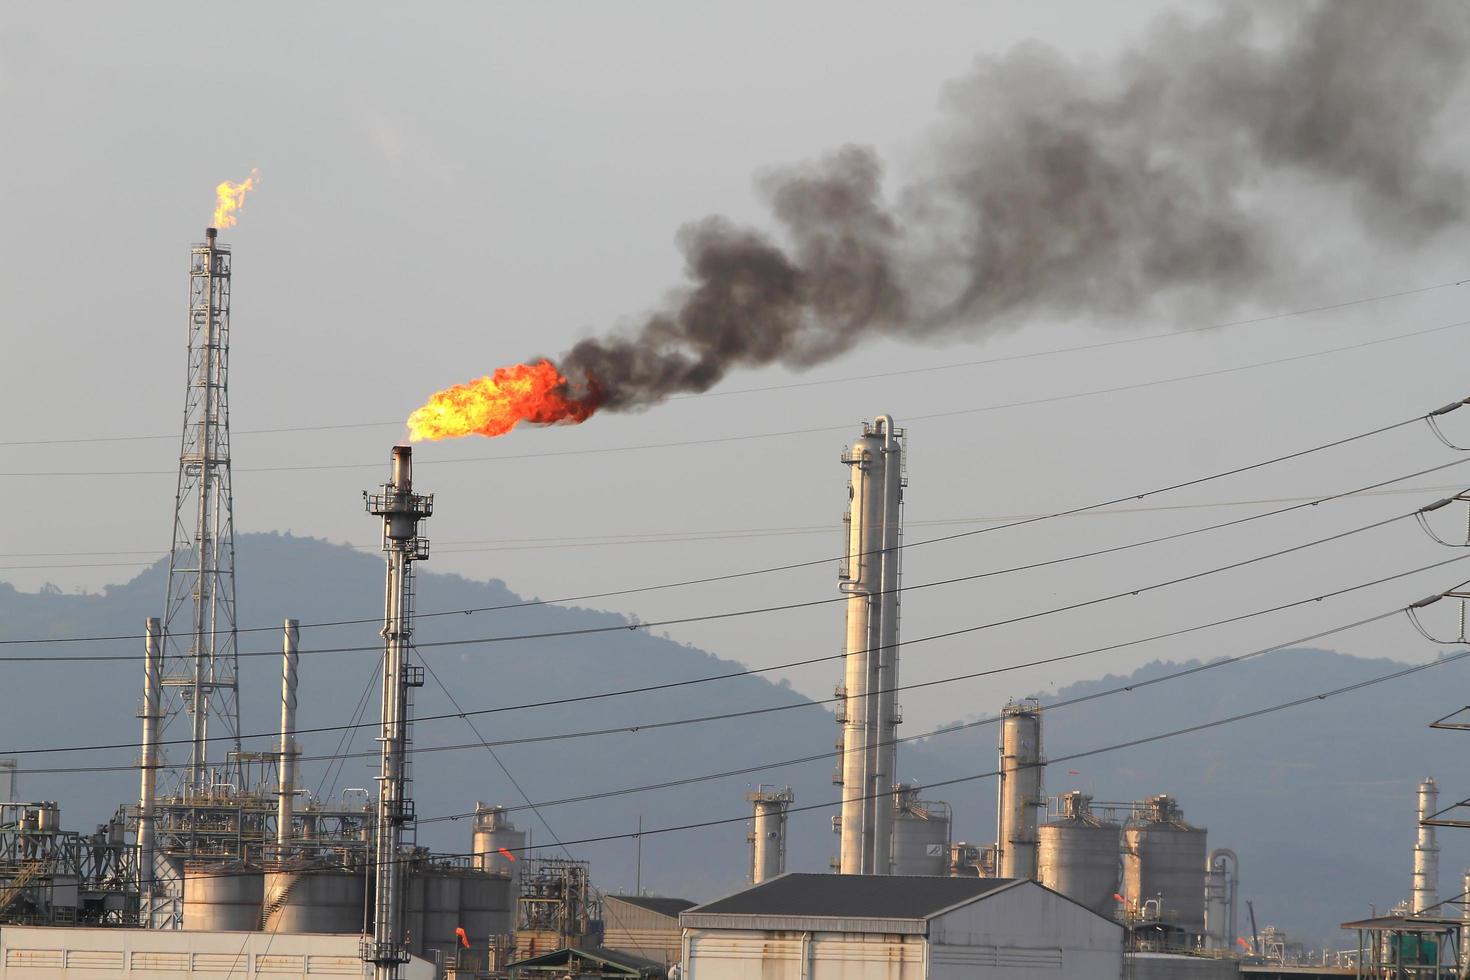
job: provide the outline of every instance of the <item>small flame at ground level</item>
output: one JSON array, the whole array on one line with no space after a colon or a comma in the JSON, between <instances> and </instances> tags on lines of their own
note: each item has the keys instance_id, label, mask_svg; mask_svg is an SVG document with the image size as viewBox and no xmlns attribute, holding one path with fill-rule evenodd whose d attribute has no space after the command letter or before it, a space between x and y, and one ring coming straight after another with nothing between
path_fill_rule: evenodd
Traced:
<instances>
[{"instance_id":1,"label":"small flame at ground level","mask_svg":"<svg viewBox=\"0 0 1470 980\"><path fill-rule=\"evenodd\" d=\"M500 368L491 375L438 392L410 415L407 423L412 441L445 439L475 434L490 437L503 435L522 422L540 425L581 423L596 411L599 402L595 384L581 397L571 395L569 383L552 362L544 360Z\"/></svg>"},{"instance_id":2,"label":"small flame at ground level","mask_svg":"<svg viewBox=\"0 0 1470 980\"><path fill-rule=\"evenodd\" d=\"M259 179L259 171L253 168L249 176L242 182L225 181L218 184L216 190L216 203L212 227L223 229L235 226L238 221L234 213L242 208L246 193L254 189Z\"/></svg>"}]
</instances>

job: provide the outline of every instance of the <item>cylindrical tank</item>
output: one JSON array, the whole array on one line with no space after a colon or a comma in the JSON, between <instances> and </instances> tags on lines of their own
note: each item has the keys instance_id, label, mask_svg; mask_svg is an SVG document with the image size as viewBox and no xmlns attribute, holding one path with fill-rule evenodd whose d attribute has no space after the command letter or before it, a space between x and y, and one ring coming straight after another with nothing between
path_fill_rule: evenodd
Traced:
<instances>
[{"instance_id":1,"label":"cylindrical tank","mask_svg":"<svg viewBox=\"0 0 1470 980\"><path fill-rule=\"evenodd\" d=\"M411 953L423 956L424 910L425 883L423 876L415 874L408 877L405 889L404 914L404 924L405 944Z\"/></svg>"},{"instance_id":2,"label":"cylindrical tank","mask_svg":"<svg viewBox=\"0 0 1470 980\"><path fill-rule=\"evenodd\" d=\"M460 926L464 928L471 948L480 956L484 955L491 936L511 934L513 928L511 882L508 876L469 871L462 877L460 896Z\"/></svg>"},{"instance_id":3,"label":"cylindrical tank","mask_svg":"<svg viewBox=\"0 0 1470 980\"><path fill-rule=\"evenodd\" d=\"M267 932L291 934L354 934L363 932L366 882L363 870L330 867L317 868L280 869L267 872L264 878L262 923Z\"/></svg>"},{"instance_id":4,"label":"cylindrical tank","mask_svg":"<svg viewBox=\"0 0 1470 980\"><path fill-rule=\"evenodd\" d=\"M264 873L260 868L234 864L226 865L212 864L206 865L186 864L184 874L183 917L182 928L186 930L221 931L259 931L261 920Z\"/></svg>"},{"instance_id":5,"label":"cylindrical tank","mask_svg":"<svg viewBox=\"0 0 1470 980\"><path fill-rule=\"evenodd\" d=\"M1178 926L1191 935L1202 935L1204 931L1204 903L1207 831L1186 823L1176 801L1165 794L1146 798L1124 829L1124 897L1130 915L1141 916L1144 902L1159 900L1162 921Z\"/></svg>"},{"instance_id":6,"label":"cylindrical tank","mask_svg":"<svg viewBox=\"0 0 1470 980\"><path fill-rule=\"evenodd\" d=\"M1208 949L1233 950L1238 932L1236 926L1236 909L1239 880L1239 859L1232 850L1220 848L1210 852L1206 868L1205 913L1205 944Z\"/></svg>"},{"instance_id":7,"label":"cylindrical tank","mask_svg":"<svg viewBox=\"0 0 1470 980\"><path fill-rule=\"evenodd\" d=\"M425 956L432 958L432 950L440 950L446 963L455 963L455 952L460 946L456 931L460 925L462 874L452 870L426 870L419 873L423 881L423 935L422 944Z\"/></svg>"},{"instance_id":8,"label":"cylindrical tank","mask_svg":"<svg viewBox=\"0 0 1470 980\"><path fill-rule=\"evenodd\" d=\"M892 844L892 874L900 875L947 876L950 869L950 838L951 816L948 803L918 800L919 786L901 784L895 788L893 799Z\"/></svg>"},{"instance_id":9,"label":"cylindrical tank","mask_svg":"<svg viewBox=\"0 0 1470 980\"><path fill-rule=\"evenodd\" d=\"M752 829L748 837L751 847L751 870L749 878L751 884L759 884L784 872L787 809L794 800L794 795L789 786L780 790L762 785L745 797L753 806Z\"/></svg>"},{"instance_id":10,"label":"cylindrical tank","mask_svg":"<svg viewBox=\"0 0 1470 980\"><path fill-rule=\"evenodd\" d=\"M526 832L515 828L505 808L477 802L473 828L473 851L475 855L475 866L481 870L510 876L513 893L518 894L519 880L519 861L525 854Z\"/></svg>"},{"instance_id":11,"label":"cylindrical tank","mask_svg":"<svg viewBox=\"0 0 1470 980\"><path fill-rule=\"evenodd\" d=\"M1104 821L1092 814L1090 807L1091 796L1073 791L1060 797L1060 814L1058 819L1039 828L1037 857L1038 879L1042 885L1060 893L1101 915L1111 918L1115 909L1119 880L1121 829L1118 824Z\"/></svg>"},{"instance_id":12,"label":"cylindrical tank","mask_svg":"<svg viewBox=\"0 0 1470 980\"><path fill-rule=\"evenodd\" d=\"M1038 809L1042 802L1042 735L1041 708L1035 700L1004 705L1001 724L997 829L998 875L1004 878L1035 878L1037 873L1037 857L1036 853Z\"/></svg>"},{"instance_id":13,"label":"cylindrical tank","mask_svg":"<svg viewBox=\"0 0 1470 980\"><path fill-rule=\"evenodd\" d=\"M38 822L38 830L43 833L58 833L61 828L61 822L59 804L54 802L46 801L37 804Z\"/></svg>"}]
</instances>

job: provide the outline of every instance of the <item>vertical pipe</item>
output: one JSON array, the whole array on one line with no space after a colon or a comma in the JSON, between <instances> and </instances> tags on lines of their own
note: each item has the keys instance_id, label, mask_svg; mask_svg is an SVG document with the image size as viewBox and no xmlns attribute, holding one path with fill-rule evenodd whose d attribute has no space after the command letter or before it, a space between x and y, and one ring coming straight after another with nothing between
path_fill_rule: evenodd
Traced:
<instances>
[{"instance_id":1,"label":"vertical pipe","mask_svg":"<svg viewBox=\"0 0 1470 980\"><path fill-rule=\"evenodd\" d=\"M838 870L846 875L872 873L872 799L873 732L877 706L870 694L876 662L873 650L880 617L877 605L881 566L882 462L881 441L869 431L854 442L851 453L842 459L850 465L849 541L846 572L840 587L847 594L844 666L845 688L842 769L843 800L840 817L841 845Z\"/></svg>"},{"instance_id":2,"label":"vertical pipe","mask_svg":"<svg viewBox=\"0 0 1470 980\"><path fill-rule=\"evenodd\" d=\"M277 842L282 851L291 843L297 748L294 743L297 704L299 621L295 619L285 619L283 625L283 646L279 773L279 795L277 821Z\"/></svg>"},{"instance_id":3,"label":"vertical pipe","mask_svg":"<svg viewBox=\"0 0 1470 980\"><path fill-rule=\"evenodd\" d=\"M1418 788L1418 832L1414 855L1411 912L1415 914L1435 911L1438 904L1439 850L1436 838L1436 828L1424 822L1432 818L1437 810L1438 791L1434 778L1425 778Z\"/></svg>"},{"instance_id":4,"label":"vertical pipe","mask_svg":"<svg viewBox=\"0 0 1470 980\"><path fill-rule=\"evenodd\" d=\"M879 629L876 634L876 692L877 723L871 737L876 749L872 791L874 800L873 853L873 874L892 874L892 837L895 811L892 800L893 784L896 773L897 704L896 692L899 682L899 626L902 483L902 447L892 417L883 415L874 420L882 435L882 478L881 545L878 604L880 611Z\"/></svg>"},{"instance_id":5,"label":"vertical pipe","mask_svg":"<svg viewBox=\"0 0 1470 980\"><path fill-rule=\"evenodd\" d=\"M154 814L158 757L158 724L160 716L161 688L161 619L150 616L145 624L145 679L142 712L142 739L140 763L140 791L137 842L139 850L138 863L139 891L144 923L149 923L148 906L152 896L154 876Z\"/></svg>"},{"instance_id":6,"label":"vertical pipe","mask_svg":"<svg viewBox=\"0 0 1470 980\"><path fill-rule=\"evenodd\" d=\"M785 843L788 805L795 799L789 786L781 790L768 789L762 786L746 797L754 804L752 832L750 836L752 847L751 885L757 885L784 873Z\"/></svg>"},{"instance_id":7,"label":"vertical pipe","mask_svg":"<svg viewBox=\"0 0 1470 980\"><path fill-rule=\"evenodd\" d=\"M1000 739L1000 777L997 836L998 858L998 876L1005 878L1036 878L1037 805L1041 800L1041 718L1039 706L1033 703L1007 704L1003 709Z\"/></svg>"},{"instance_id":8,"label":"vertical pipe","mask_svg":"<svg viewBox=\"0 0 1470 980\"><path fill-rule=\"evenodd\" d=\"M1460 937L1461 972L1462 976L1470 972L1470 868L1462 871L1462 923Z\"/></svg>"}]
</instances>

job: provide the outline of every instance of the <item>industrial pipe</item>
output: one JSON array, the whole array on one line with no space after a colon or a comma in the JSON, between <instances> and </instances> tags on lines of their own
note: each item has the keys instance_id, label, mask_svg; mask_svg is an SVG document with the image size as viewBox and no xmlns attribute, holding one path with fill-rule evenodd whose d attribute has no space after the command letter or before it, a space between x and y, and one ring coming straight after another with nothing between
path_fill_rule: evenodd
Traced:
<instances>
[{"instance_id":1,"label":"industrial pipe","mask_svg":"<svg viewBox=\"0 0 1470 980\"><path fill-rule=\"evenodd\" d=\"M297 701L299 621L295 619L285 619L283 625L283 647L279 766L279 793L277 823L277 842L283 852L293 838L292 828L295 781L295 764L298 751L294 743Z\"/></svg>"},{"instance_id":2,"label":"industrial pipe","mask_svg":"<svg viewBox=\"0 0 1470 980\"><path fill-rule=\"evenodd\" d=\"M160 718L161 686L162 632L161 619L151 616L145 623L145 682L142 710L142 739L140 763L140 789L137 840L139 850L138 863L139 891L146 911L142 919L146 924L150 921L146 912L152 893L154 878L154 810L156 799L156 779L158 764L158 725Z\"/></svg>"},{"instance_id":3,"label":"industrial pipe","mask_svg":"<svg viewBox=\"0 0 1470 980\"><path fill-rule=\"evenodd\" d=\"M1418 787L1418 832L1414 853L1411 912L1417 914L1435 911L1438 905L1439 853L1434 826L1425 822L1434 817L1437 811L1438 789L1433 777L1428 777Z\"/></svg>"}]
</instances>

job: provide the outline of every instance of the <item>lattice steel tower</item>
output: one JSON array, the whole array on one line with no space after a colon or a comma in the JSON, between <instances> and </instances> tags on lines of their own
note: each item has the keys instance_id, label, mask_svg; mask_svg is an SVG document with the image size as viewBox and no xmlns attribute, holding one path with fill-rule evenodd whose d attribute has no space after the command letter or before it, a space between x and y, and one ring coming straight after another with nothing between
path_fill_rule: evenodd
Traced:
<instances>
[{"instance_id":1,"label":"lattice steel tower","mask_svg":"<svg viewBox=\"0 0 1470 980\"><path fill-rule=\"evenodd\" d=\"M169 779L162 791L188 800L208 796L214 783L233 784L234 754L224 750L222 765L210 768L209 739L222 737L235 754L239 749L238 665L236 639L235 566L228 413L228 374L231 249L217 243L217 229L207 228L205 242L192 245L189 294L188 376L165 613L161 742L185 739L176 722L184 718L189 728L187 762L159 762Z\"/></svg>"}]
</instances>

